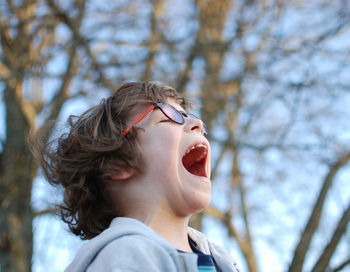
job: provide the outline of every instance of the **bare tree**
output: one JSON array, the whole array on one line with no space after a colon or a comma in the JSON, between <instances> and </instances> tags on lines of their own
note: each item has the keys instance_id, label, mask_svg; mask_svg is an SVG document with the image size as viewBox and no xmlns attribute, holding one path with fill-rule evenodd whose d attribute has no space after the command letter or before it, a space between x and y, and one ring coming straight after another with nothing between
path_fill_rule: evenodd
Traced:
<instances>
[{"instance_id":1,"label":"bare tree","mask_svg":"<svg viewBox=\"0 0 350 272\"><path fill-rule=\"evenodd\" d=\"M32 182L36 174L37 166L33 162L32 156L26 145L26 141L31 129L35 130L35 118L46 106L50 108L45 120L57 118L64 102L69 98L69 86L77 71L75 64L77 56L77 42L67 46L67 53L69 57L69 61L61 79L55 95L48 104L44 104L42 86L33 84L37 89L26 88L26 84L46 76L43 69L53 56L53 47L58 45L53 33L59 22L56 16L49 14L40 15L39 9L43 7L35 1L25 1L20 4L10 1L1 5L0 29L1 33L1 56L0 73L4 86L4 102L6 106L6 135L2 145L0 176L0 190L1 208L0 233L1 249L0 260L1 268L5 271L30 271L32 254L32 223L34 215L31 206L31 196ZM84 10L84 4L82 0L77 7L78 12L75 22L79 27Z\"/></svg>"},{"instance_id":2,"label":"bare tree","mask_svg":"<svg viewBox=\"0 0 350 272\"><path fill-rule=\"evenodd\" d=\"M110 1L108 5L92 0L59 1L53 0L28 0L20 2L8 0L0 5L0 72L6 116L6 134L2 140L0 152L0 264L3 271L28 271L32 268L32 219L54 211L50 205L34 209L31 200L32 184L38 170L25 143L30 131L38 131L50 122L60 120L67 102L80 98L91 102L111 92L124 80L161 80L195 97L203 105L200 112L210 131L209 138L213 146L213 201L211 206L193 219L191 223L198 228L206 228L206 219L211 218L228 233L224 238L233 238L229 245L237 250L244 259L239 262L251 272L262 270L264 254L258 245L262 243L285 254L279 264L287 271L324 271L329 268L339 272L349 266L349 256L336 251L344 242L344 236L349 227L349 191L341 189L340 173L347 170L349 163L348 124L349 110L346 104L350 82L347 75L350 70L347 37L349 30L349 7L345 1L260 1L202 0L177 2L169 0L143 1ZM322 227L327 217L327 208L332 201L342 202L324 239ZM45 138L50 138L56 127L54 122ZM335 200L333 190L340 190L343 196ZM316 248L312 244L321 237L320 245ZM262 229L269 229L270 233L264 234ZM282 243L287 238L293 242Z\"/></svg>"}]
</instances>

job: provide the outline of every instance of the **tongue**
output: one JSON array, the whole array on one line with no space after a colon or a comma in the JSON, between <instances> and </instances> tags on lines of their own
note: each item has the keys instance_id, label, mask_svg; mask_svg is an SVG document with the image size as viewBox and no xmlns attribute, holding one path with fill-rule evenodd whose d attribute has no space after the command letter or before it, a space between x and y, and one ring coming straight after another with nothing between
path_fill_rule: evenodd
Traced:
<instances>
[{"instance_id":1,"label":"tongue","mask_svg":"<svg viewBox=\"0 0 350 272\"><path fill-rule=\"evenodd\" d=\"M203 160L202 160L198 162L197 162L190 166L187 170L191 173L197 176L201 176L205 177L206 175L205 170L203 166Z\"/></svg>"},{"instance_id":2,"label":"tongue","mask_svg":"<svg viewBox=\"0 0 350 272\"><path fill-rule=\"evenodd\" d=\"M201 155L203 151L202 152L201 148L196 148L187 154L183 157L182 162L187 171L188 171L192 174L198 176L206 176L205 169L205 157L201 160L196 162L196 159Z\"/></svg>"}]
</instances>

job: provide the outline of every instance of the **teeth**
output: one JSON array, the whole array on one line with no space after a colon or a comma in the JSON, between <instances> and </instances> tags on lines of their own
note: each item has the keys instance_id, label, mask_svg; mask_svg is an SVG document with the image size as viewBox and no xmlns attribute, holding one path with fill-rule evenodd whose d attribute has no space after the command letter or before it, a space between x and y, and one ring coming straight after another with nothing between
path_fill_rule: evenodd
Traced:
<instances>
[{"instance_id":1,"label":"teeth","mask_svg":"<svg viewBox=\"0 0 350 272\"><path fill-rule=\"evenodd\" d=\"M196 148L202 147L203 149L204 147L204 150L202 154L197 158L196 157L196 161L199 161L203 159L207 154L207 146L203 144L199 143L201 144L197 144L188 149L185 154L188 154L189 153Z\"/></svg>"},{"instance_id":2,"label":"teeth","mask_svg":"<svg viewBox=\"0 0 350 272\"><path fill-rule=\"evenodd\" d=\"M191 147L191 148L187 150L185 154L187 154L193 150L194 149L200 147L204 147L205 149L206 150L207 150L207 146L203 144L197 144ZM207 153L205 150L205 155Z\"/></svg>"}]
</instances>

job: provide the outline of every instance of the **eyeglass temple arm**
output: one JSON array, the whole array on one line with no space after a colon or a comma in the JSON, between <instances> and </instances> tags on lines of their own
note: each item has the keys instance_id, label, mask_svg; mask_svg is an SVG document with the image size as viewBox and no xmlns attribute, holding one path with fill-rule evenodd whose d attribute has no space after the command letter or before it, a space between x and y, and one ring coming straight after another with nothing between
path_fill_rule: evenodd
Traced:
<instances>
[{"instance_id":1,"label":"eyeglass temple arm","mask_svg":"<svg viewBox=\"0 0 350 272\"><path fill-rule=\"evenodd\" d=\"M133 126L137 125L141 120L155 108L155 105L153 104L145 110L139 117L135 119L133 123L126 129L123 132L120 136L119 139L121 139L131 130Z\"/></svg>"}]
</instances>

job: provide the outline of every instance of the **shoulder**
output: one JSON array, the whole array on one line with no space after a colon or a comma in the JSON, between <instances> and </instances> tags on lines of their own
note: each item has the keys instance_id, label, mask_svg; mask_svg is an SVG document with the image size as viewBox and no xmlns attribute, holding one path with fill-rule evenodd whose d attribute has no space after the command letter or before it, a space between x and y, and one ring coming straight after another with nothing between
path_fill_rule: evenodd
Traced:
<instances>
[{"instance_id":1,"label":"shoulder","mask_svg":"<svg viewBox=\"0 0 350 272\"><path fill-rule=\"evenodd\" d=\"M174 267L179 264L176 257L177 251L171 245L147 226L136 220L128 218L117 218L111 222L110 227L94 238L84 244L75 257L71 264L67 267L66 272L71 272L92 271L96 272L101 271L164 271L178 271Z\"/></svg>"},{"instance_id":2,"label":"shoulder","mask_svg":"<svg viewBox=\"0 0 350 272\"><path fill-rule=\"evenodd\" d=\"M102 267L104 271L177 271L176 269L175 256L172 256L177 252L173 252L163 245L154 240L139 234L134 234L130 235L124 235L108 243L97 255L89 267L88 271L100 271Z\"/></svg>"}]
</instances>

